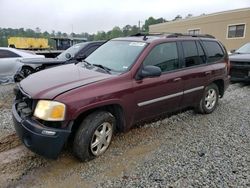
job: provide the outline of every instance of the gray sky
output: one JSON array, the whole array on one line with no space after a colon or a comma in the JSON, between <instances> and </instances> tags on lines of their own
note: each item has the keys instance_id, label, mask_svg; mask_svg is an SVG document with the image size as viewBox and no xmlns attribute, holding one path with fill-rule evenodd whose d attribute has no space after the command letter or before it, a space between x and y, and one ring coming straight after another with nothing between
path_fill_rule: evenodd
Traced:
<instances>
[{"instance_id":1,"label":"gray sky","mask_svg":"<svg viewBox=\"0 0 250 188\"><path fill-rule=\"evenodd\" d=\"M190 13L197 16L203 13L209 14L210 13L227 10L250 7L250 0L122 0L58 0L0 0L0 27L4 28L8 27L15 28L29 28L34 29L38 27L45 31L51 32L52 30L70 33L72 32L72 25L74 33L80 33L84 32L95 33L98 31L106 31L110 30L115 26L123 27L127 24L133 25L137 25L139 20L144 22L148 17L152 16L156 18L162 17L168 20L172 19L179 14L184 17Z\"/></svg>"}]
</instances>

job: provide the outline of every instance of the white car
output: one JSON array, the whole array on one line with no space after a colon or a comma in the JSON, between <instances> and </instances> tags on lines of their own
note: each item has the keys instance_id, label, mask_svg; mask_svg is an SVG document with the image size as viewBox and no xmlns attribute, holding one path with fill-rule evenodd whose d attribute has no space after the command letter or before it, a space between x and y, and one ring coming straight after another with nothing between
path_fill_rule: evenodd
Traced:
<instances>
[{"instance_id":1,"label":"white car","mask_svg":"<svg viewBox=\"0 0 250 188\"><path fill-rule=\"evenodd\" d=\"M0 83L13 82L14 80L14 75L18 72L16 71L21 71L21 72L25 78L26 77L34 72L35 68L41 65L38 64L34 65L31 65L33 64L27 65L21 62L20 61L24 59L35 59L46 58L42 55L36 55L25 51L14 49L15 48L0 47Z\"/></svg>"}]
</instances>

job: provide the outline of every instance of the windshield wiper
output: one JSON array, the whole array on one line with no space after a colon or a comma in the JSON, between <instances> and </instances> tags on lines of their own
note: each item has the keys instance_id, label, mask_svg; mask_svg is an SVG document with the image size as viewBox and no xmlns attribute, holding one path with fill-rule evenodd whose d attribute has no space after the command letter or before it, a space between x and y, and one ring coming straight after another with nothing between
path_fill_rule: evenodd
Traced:
<instances>
[{"instance_id":1,"label":"windshield wiper","mask_svg":"<svg viewBox=\"0 0 250 188\"><path fill-rule=\"evenodd\" d=\"M107 73L112 74L110 73L111 69L103 65L99 64L92 64L92 65L100 68L106 71Z\"/></svg>"},{"instance_id":2,"label":"windshield wiper","mask_svg":"<svg viewBox=\"0 0 250 188\"><path fill-rule=\"evenodd\" d=\"M87 65L88 66L92 66L92 64L85 60L81 61L84 62L85 67Z\"/></svg>"}]
</instances>

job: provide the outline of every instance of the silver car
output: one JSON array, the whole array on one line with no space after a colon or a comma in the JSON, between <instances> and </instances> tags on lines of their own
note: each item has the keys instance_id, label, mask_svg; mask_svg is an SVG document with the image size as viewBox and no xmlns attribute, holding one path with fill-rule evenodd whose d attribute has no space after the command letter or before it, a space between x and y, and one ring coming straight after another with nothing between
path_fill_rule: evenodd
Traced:
<instances>
[{"instance_id":1,"label":"silver car","mask_svg":"<svg viewBox=\"0 0 250 188\"><path fill-rule=\"evenodd\" d=\"M38 64L33 65L31 64L27 65L21 62L21 60L26 59L33 59L44 58L44 56L42 55L36 55L25 51L14 49L15 48L0 47L0 83L13 82L14 80L14 75L15 75L17 71L21 71L24 76L25 77L26 77L32 73L36 67L41 66Z\"/></svg>"}]
</instances>

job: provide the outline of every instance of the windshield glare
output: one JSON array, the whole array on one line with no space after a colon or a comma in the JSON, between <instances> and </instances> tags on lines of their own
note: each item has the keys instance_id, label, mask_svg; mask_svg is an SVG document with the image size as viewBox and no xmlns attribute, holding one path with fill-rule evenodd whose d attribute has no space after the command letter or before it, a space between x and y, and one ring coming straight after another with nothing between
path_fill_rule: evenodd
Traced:
<instances>
[{"instance_id":1,"label":"windshield glare","mask_svg":"<svg viewBox=\"0 0 250 188\"><path fill-rule=\"evenodd\" d=\"M68 53L72 56L70 57L74 57L76 54L77 53L87 44L84 43L78 43L80 44L76 44L72 46L66 50L62 52L62 53L57 56L57 59L64 60L66 61L67 60L66 55Z\"/></svg>"},{"instance_id":2,"label":"windshield glare","mask_svg":"<svg viewBox=\"0 0 250 188\"><path fill-rule=\"evenodd\" d=\"M236 49L236 53L250 53L250 43L248 43L244 45L237 50Z\"/></svg>"},{"instance_id":3,"label":"windshield glare","mask_svg":"<svg viewBox=\"0 0 250 188\"><path fill-rule=\"evenodd\" d=\"M128 70L132 64L133 64L140 53L145 47L147 43L141 42L121 41L109 41L100 47L95 51L88 57L87 57L86 61L92 64L95 64L102 65L109 68L110 70L116 72L124 72Z\"/></svg>"}]
</instances>

